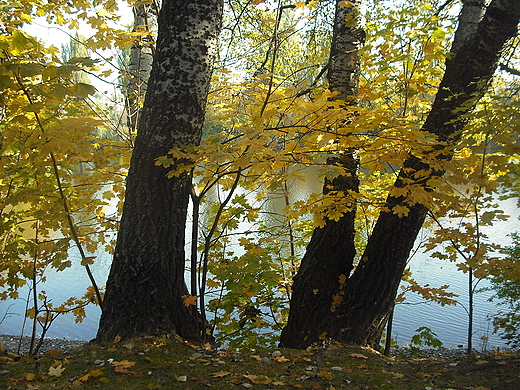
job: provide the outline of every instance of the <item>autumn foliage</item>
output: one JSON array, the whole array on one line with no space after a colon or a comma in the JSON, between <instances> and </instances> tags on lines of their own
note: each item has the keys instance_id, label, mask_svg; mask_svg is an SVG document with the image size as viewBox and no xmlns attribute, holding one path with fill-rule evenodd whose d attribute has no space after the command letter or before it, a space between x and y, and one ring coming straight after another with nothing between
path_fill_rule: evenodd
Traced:
<instances>
[{"instance_id":1,"label":"autumn foliage","mask_svg":"<svg viewBox=\"0 0 520 390\"><path fill-rule=\"evenodd\" d=\"M312 230L340 217L356 203L356 252L361 255L381 210L405 218L414 204L426 205L429 211L425 227L433 232L422 246L433 255L456 263L462 271L472 270L477 278L500 274L504 268L519 266L502 257L503 249L480 229L506 217L495 200L511 186L508 175L518 167L519 79L504 71L497 73L490 89L470 114L455 146L440 142L436 136L420 129L438 90L454 29L455 4L439 7L445 2L407 1L397 8L376 2L367 8L366 42L361 52L362 68L357 106L347 106L330 91L322 73L328 58L330 4L318 1L294 2L294 7L282 9L264 0L245 5L230 0L224 18L220 64L213 76L204 136L200 145L171 149L166 155L154 157L169 178L188 173L194 178L191 220L199 220L191 236L192 250L186 266L193 276L189 294L183 297L184 306L200 309L209 324L209 333L222 343L253 346L274 343L287 319L292 282ZM134 137L121 118L107 113L124 109L102 100L92 85L77 79L77 73L108 77L107 62L86 57L61 59L59 50L40 41L24 30L37 16L64 28L89 24L93 35L81 42L91 53L109 48L128 49L140 35L117 28L118 12L116 2L76 0L49 4L23 0L16 3L0 2L0 177L1 299L18 298L20 288L28 283L36 292L48 269L61 270L71 266L70 251L80 251L81 265L87 267L97 260L92 255L99 247L111 252L124 197L124 184ZM86 303L102 304L102 281L94 281L83 297L52 304L40 290L26 316L37 319L44 328L56 314L71 312L81 321ZM322 191L323 182L348 173L343 166L326 164L329 157L354 149L361 166L359 192ZM394 186L396 172L410 155L427 161L447 174L429 178L426 187L407 182L401 187ZM445 286L419 286L408 272L404 276L404 289L444 305L453 303L455 298ZM517 36L503 53L504 64L513 69L518 63ZM405 202L387 210L384 205L388 195L405 198ZM116 372L131 373L130 361L113 362ZM94 371L79 380L88 381L100 373ZM251 383L263 383L261 378L250 376ZM125 69L118 69L123 81Z\"/></svg>"}]
</instances>

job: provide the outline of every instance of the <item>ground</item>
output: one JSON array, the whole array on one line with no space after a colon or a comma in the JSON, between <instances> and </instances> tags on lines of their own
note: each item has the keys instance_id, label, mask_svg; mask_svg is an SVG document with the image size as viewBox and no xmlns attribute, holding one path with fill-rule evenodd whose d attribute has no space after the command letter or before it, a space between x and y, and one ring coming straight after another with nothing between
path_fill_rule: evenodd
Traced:
<instances>
[{"instance_id":1,"label":"ground","mask_svg":"<svg viewBox=\"0 0 520 390\"><path fill-rule=\"evenodd\" d=\"M516 390L520 388L520 355L509 353L494 353L468 358L461 355L447 359L438 357L422 358L418 355L386 357L370 349L340 345L332 342L310 348L305 351L284 349L269 350L235 351L212 348L208 345L196 345L171 337L146 337L125 341L118 341L104 346L86 345L67 353L52 350L37 358L9 354L0 357L0 389L121 389L248 389L419 389Z\"/></svg>"}]
</instances>

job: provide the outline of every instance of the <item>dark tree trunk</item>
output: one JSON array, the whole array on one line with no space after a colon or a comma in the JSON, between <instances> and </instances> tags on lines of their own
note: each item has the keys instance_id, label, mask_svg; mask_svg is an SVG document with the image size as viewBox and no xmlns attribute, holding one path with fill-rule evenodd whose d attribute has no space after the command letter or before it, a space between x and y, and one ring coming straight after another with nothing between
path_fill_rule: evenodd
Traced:
<instances>
[{"instance_id":1,"label":"dark tree trunk","mask_svg":"<svg viewBox=\"0 0 520 390\"><path fill-rule=\"evenodd\" d=\"M184 281L186 213L192 178L185 174L168 179L164 167L155 165L155 158L166 154L173 147L182 147L200 142L204 113L222 18L222 0L165 0L159 15L159 29L155 56L128 176L125 204L112 266L109 275L97 337L98 342L113 340L117 335L126 338L138 335L177 332L180 336L191 339L200 339L200 318L184 305L183 297L189 294Z\"/></svg>"},{"instance_id":2,"label":"dark tree trunk","mask_svg":"<svg viewBox=\"0 0 520 390\"><path fill-rule=\"evenodd\" d=\"M326 324L323 328L316 332L341 342L377 346L392 306L410 252L427 213L427 206L402 197L390 196L378 219L361 260L356 270L336 294L341 296L341 302L325 318L321 318L315 325ZM465 114L475 107L476 102L486 91L506 42L516 34L520 15L520 3L516 0L494 0L487 8L484 17L471 34L456 34L462 42L455 42L453 57L447 61L445 74L430 113L421 129L436 135L440 141L448 142L448 146L456 145L460 131L465 125ZM396 188L411 184L429 190L428 179L443 174L442 162L451 157L450 149L442 150L438 146L439 155L432 154L421 159L411 156L406 160L395 183ZM407 216L400 217L392 212L396 205L408 207L410 211ZM302 305L299 313L291 313L292 316L305 317L306 306ZM314 340L307 340L289 346L304 347ZM321 262L314 261L324 267L328 260L323 256ZM331 284L339 277L331 275ZM469 28L463 22L458 28ZM306 273L312 275L313 270L307 269ZM286 333L281 339L290 339ZM312 307L312 301L307 306Z\"/></svg>"},{"instance_id":3,"label":"dark tree trunk","mask_svg":"<svg viewBox=\"0 0 520 390\"><path fill-rule=\"evenodd\" d=\"M355 199L352 198L349 209L345 210L343 216L337 221L327 219L324 227L315 229L292 286L292 295L288 322L281 335L281 345L293 348L304 348L324 336L335 295L339 292L351 272L356 251L354 242L355 234L354 226L356 213ZM360 67L358 52L365 40L365 33L361 25L360 12L362 0L357 0L349 7L340 5L340 0L336 4L334 27L328 69L329 90L339 93L336 99L341 99L348 106L355 106L355 96L358 92ZM348 197L350 192L358 192L359 186L358 173L358 160L348 151L328 159L327 163L337 165L344 169L345 174L330 181L326 180L324 186L324 194L334 192ZM346 18L352 18L356 23L347 25Z\"/></svg>"}]
</instances>

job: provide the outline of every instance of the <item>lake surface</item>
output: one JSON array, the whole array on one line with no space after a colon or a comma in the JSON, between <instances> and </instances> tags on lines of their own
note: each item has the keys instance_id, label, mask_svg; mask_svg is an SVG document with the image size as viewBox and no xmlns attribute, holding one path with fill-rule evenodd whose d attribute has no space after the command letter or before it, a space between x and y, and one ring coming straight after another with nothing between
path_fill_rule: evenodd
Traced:
<instances>
[{"instance_id":1,"label":"lake surface","mask_svg":"<svg viewBox=\"0 0 520 390\"><path fill-rule=\"evenodd\" d=\"M443 307L435 303L425 303L418 295L409 293L405 303L396 304L392 337L400 344L408 343L419 327L425 326L431 329L443 343L445 347L461 346L467 343L468 316L465 308L461 305ZM410 260L410 267L417 282L421 284L428 284L434 288L448 283L452 292L459 294L458 300L467 308L468 296L468 275L458 271L455 264L433 258L427 254L419 252ZM90 284L85 271L80 265L80 259L75 248L71 248L70 253L74 266L61 272L48 272L46 285L39 285L57 305L71 296L81 296ZM487 302L492 292L476 293L474 300L474 331L473 344L476 349L506 346L500 337L494 334L492 324L489 319L496 311L495 303ZM86 309L87 316L82 323L75 323L72 315L59 316L48 331L47 337L65 338L87 340L94 338L96 334L100 312L98 307L91 305ZM21 288L19 300L0 301L0 321L5 316L0 326L0 333L9 334L20 334L23 329L26 336L31 334L31 324L29 320L23 327L24 317L28 288ZM515 199L511 199L501 203L505 213L512 216L509 220L498 223L484 231L495 242L506 245L510 243L509 233L520 230L518 219L519 214ZM100 250L94 265L90 266L99 285L105 285L112 257ZM481 281L478 287L486 287L486 281ZM486 343L480 338L484 336L489 338Z\"/></svg>"}]
</instances>

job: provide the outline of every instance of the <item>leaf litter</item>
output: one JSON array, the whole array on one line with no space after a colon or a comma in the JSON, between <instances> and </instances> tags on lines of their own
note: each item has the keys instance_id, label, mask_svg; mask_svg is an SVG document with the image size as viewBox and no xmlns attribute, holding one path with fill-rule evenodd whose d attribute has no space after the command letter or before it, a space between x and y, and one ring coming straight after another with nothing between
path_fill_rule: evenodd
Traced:
<instances>
[{"instance_id":1,"label":"leaf litter","mask_svg":"<svg viewBox=\"0 0 520 390\"><path fill-rule=\"evenodd\" d=\"M327 389L415 389L444 390L450 388L515 390L520 388L520 355L511 353L494 353L468 358L461 356L444 359L440 357L402 356L388 358L371 349L342 345L327 341L303 351L277 348L273 350L262 349L248 350L215 349L208 344L199 345L183 341L176 336L144 337L102 345L86 345L63 356L42 356L35 358L10 354L0 358L0 388L4 389L107 389L208 389Z\"/></svg>"}]
</instances>

